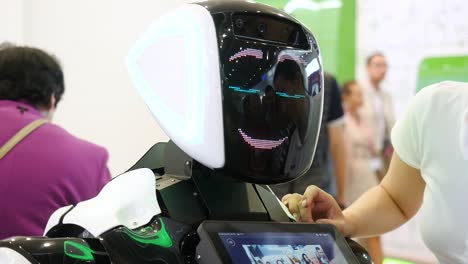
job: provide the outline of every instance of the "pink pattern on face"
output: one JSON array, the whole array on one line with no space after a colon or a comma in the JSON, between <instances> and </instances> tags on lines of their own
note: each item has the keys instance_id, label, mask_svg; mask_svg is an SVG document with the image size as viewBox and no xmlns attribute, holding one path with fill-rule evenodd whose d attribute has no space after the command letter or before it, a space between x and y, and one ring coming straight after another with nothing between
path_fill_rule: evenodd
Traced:
<instances>
[{"instance_id":1,"label":"pink pattern on face","mask_svg":"<svg viewBox=\"0 0 468 264\"><path fill-rule=\"evenodd\" d=\"M251 49L249 48L238 52L229 58L229 61L232 61L242 57L250 56L254 57L258 59L262 59L263 57L263 51L255 49Z\"/></svg>"},{"instance_id":2,"label":"pink pattern on face","mask_svg":"<svg viewBox=\"0 0 468 264\"><path fill-rule=\"evenodd\" d=\"M289 60L294 61L299 64L306 65L307 65L306 61L302 58L298 56L288 55L290 54L283 54L285 55L281 55L279 59L279 62L284 62L282 61Z\"/></svg>"},{"instance_id":3,"label":"pink pattern on face","mask_svg":"<svg viewBox=\"0 0 468 264\"><path fill-rule=\"evenodd\" d=\"M245 133L239 128L238 130L245 142L251 146L257 149L271 150L272 149L276 148L281 145L284 141L288 139L288 137L284 137L284 138L278 140L274 140L256 139L249 136Z\"/></svg>"}]
</instances>

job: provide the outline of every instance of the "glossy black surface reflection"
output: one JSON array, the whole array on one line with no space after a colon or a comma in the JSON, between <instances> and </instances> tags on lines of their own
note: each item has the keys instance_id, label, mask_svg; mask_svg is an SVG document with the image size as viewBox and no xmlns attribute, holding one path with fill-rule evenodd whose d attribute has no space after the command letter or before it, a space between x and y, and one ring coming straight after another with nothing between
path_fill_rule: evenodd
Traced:
<instances>
[{"instance_id":1,"label":"glossy black surface reflection","mask_svg":"<svg viewBox=\"0 0 468 264\"><path fill-rule=\"evenodd\" d=\"M322 67L316 42L312 34L293 19L284 14L274 17L271 9L265 6L265 10L258 10L254 12L236 12L225 9L212 14L217 29L221 68L226 165L219 172L248 182L270 184L286 182L301 176L310 167L315 149L321 118L323 87Z\"/></svg>"},{"instance_id":2,"label":"glossy black surface reflection","mask_svg":"<svg viewBox=\"0 0 468 264\"><path fill-rule=\"evenodd\" d=\"M91 264L96 263L107 264L111 263L98 239L85 239L68 237L62 238L34 237L14 237L0 241L0 248L8 248L14 250L32 264L55 264L59 263L64 264Z\"/></svg>"}]
</instances>

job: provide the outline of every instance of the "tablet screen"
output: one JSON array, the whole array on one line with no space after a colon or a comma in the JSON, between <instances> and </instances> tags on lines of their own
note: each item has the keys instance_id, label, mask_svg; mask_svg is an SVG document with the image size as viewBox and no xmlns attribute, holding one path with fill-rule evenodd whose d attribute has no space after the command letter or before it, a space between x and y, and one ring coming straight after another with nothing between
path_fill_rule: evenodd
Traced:
<instances>
[{"instance_id":1,"label":"tablet screen","mask_svg":"<svg viewBox=\"0 0 468 264\"><path fill-rule=\"evenodd\" d=\"M260 233L217 233L222 241L224 246L230 257L233 264L249 263L256 264L317 264L340 263L345 263L343 255L339 249L333 237L327 233L287 233L264 232Z\"/></svg>"}]
</instances>

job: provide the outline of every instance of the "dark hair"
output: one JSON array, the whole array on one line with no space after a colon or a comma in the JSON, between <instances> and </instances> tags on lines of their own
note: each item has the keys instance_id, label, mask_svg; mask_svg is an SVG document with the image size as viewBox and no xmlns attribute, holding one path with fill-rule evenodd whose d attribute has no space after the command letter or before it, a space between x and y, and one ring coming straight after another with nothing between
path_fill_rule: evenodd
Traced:
<instances>
[{"instance_id":1,"label":"dark hair","mask_svg":"<svg viewBox=\"0 0 468 264\"><path fill-rule=\"evenodd\" d=\"M358 83L354 80L350 80L352 81L348 81L343 84L342 89L342 95L350 95L352 93L351 88L352 86L357 84Z\"/></svg>"},{"instance_id":2,"label":"dark hair","mask_svg":"<svg viewBox=\"0 0 468 264\"><path fill-rule=\"evenodd\" d=\"M373 58L377 57L378 56L385 57L383 53L378 51L376 52L374 52L369 55L366 60L367 65L370 65L371 61L372 63Z\"/></svg>"},{"instance_id":3,"label":"dark hair","mask_svg":"<svg viewBox=\"0 0 468 264\"><path fill-rule=\"evenodd\" d=\"M24 101L38 107L50 107L51 100L51 96L54 95L56 104L59 102L64 92L64 79L62 70L58 61L55 57L39 49L31 47L21 47L8 44L4 44L0 50L0 100Z\"/></svg>"}]
</instances>

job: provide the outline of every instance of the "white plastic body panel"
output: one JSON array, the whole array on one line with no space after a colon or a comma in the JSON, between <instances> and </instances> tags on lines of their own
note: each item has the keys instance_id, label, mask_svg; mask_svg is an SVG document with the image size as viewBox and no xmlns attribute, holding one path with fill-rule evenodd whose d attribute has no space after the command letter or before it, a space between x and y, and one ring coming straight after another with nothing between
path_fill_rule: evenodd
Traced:
<instances>
[{"instance_id":1,"label":"white plastic body panel","mask_svg":"<svg viewBox=\"0 0 468 264\"><path fill-rule=\"evenodd\" d=\"M157 201L156 192L156 179L152 171L148 169L138 169L121 175L115 178L105 186L97 196L89 200L77 204L63 219L63 224L76 224L88 230L92 235L96 237L113 228L119 226L124 226L131 229L137 228L148 223L154 216L160 214L161 210ZM52 228L54 222L58 223L61 216L68 210L69 206L58 209L51 217L47 226L46 232Z\"/></svg>"},{"instance_id":2,"label":"white plastic body panel","mask_svg":"<svg viewBox=\"0 0 468 264\"><path fill-rule=\"evenodd\" d=\"M131 49L127 58L128 71L135 87L153 114L160 126L176 145L193 158L209 168L222 168L225 162L223 124L222 99L218 47L215 27L211 14L202 6L195 4L186 4L162 17L148 28Z\"/></svg>"},{"instance_id":3,"label":"white plastic body panel","mask_svg":"<svg viewBox=\"0 0 468 264\"><path fill-rule=\"evenodd\" d=\"M0 263L3 264L30 264L31 262L29 261L19 253L9 248L0 248Z\"/></svg>"}]
</instances>

